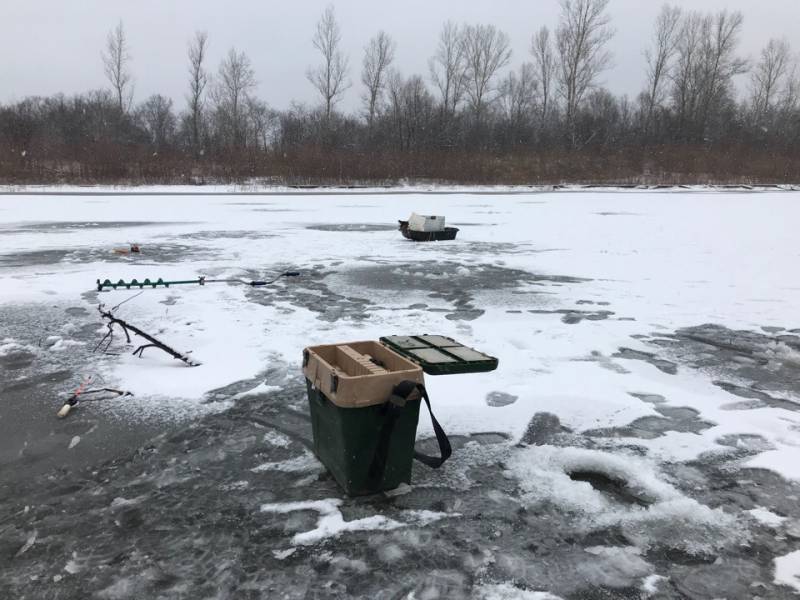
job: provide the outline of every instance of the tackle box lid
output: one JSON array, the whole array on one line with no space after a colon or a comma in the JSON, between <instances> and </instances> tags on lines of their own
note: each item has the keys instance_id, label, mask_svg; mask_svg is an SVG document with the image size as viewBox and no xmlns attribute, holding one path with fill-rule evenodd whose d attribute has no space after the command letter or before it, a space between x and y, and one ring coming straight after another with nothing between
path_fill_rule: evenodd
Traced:
<instances>
[{"instance_id":1,"label":"tackle box lid","mask_svg":"<svg viewBox=\"0 0 800 600\"><path fill-rule=\"evenodd\" d=\"M414 336L386 336L380 338L380 342L403 356L420 365L425 373L432 375L458 374L486 372L496 369L498 365L498 359L466 346L449 337L438 335L418 335Z\"/></svg>"}]
</instances>

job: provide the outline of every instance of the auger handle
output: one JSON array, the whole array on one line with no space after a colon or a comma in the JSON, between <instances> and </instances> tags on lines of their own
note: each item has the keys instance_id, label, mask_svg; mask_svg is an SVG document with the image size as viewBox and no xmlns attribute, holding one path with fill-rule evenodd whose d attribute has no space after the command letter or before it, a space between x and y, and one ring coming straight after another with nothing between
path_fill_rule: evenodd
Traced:
<instances>
[{"instance_id":1,"label":"auger handle","mask_svg":"<svg viewBox=\"0 0 800 600\"><path fill-rule=\"evenodd\" d=\"M252 281L248 284L253 287L260 287L268 285L275 282L282 277L295 277L301 274L298 272L286 272L281 274L274 279L269 281Z\"/></svg>"}]
</instances>

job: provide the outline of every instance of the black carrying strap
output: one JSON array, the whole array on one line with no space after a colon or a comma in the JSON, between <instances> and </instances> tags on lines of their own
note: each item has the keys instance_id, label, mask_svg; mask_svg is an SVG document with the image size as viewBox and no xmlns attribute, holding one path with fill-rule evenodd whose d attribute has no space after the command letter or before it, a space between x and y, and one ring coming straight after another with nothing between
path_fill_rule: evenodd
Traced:
<instances>
[{"instance_id":1,"label":"black carrying strap","mask_svg":"<svg viewBox=\"0 0 800 600\"><path fill-rule=\"evenodd\" d=\"M415 450L414 458L432 468L437 469L451 456L452 450L450 442L448 437L439 423L433 414L429 397L425 386L421 384L416 384L416 388L419 392L426 403L437 440L440 454L439 458L422 454Z\"/></svg>"},{"instance_id":2,"label":"black carrying strap","mask_svg":"<svg viewBox=\"0 0 800 600\"><path fill-rule=\"evenodd\" d=\"M438 444L441 457L430 456L414 451L414 458L432 468L439 468L452 454L451 444L446 434L433 414L428 394L423 384L407 380L402 382L394 387L388 400L383 406L386 413L386 419L381 429L374 458L369 470L368 477L371 481L376 482L382 480L388 458L388 453L391 437L395 424L411 395L417 390L427 405Z\"/></svg>"}]
</instances>

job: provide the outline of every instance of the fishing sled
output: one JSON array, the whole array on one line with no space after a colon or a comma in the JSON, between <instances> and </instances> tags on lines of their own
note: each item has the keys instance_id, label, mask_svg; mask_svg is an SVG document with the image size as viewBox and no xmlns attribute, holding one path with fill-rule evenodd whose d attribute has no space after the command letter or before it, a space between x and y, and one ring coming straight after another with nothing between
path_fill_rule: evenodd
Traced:
<instances>
[{"instance_id":1,"label":"fishing sled","mask_svg":"<svg viewBox=\"0 0 800 600\"><path fill-rule=\"evenodd\" d=\"M452 227L446 227L437 231L422 231L411 229L409 225L409 221L402 220L398 220L399 226L399 230L405 238L418 242L435 241L446 241L455 239L459 229Z\"/></svg>"}]
</instances>

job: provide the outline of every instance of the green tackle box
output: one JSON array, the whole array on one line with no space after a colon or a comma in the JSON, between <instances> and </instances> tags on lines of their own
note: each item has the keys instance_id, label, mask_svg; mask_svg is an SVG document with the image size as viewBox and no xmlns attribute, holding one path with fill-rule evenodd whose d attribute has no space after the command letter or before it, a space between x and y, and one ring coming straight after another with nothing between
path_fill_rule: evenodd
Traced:
<instances>
[{"instance_id":1,"label":"green tackle box","mask_svg":"<svg viewBox=\"0 0 800 600\"><path fill-rule=\"evenodd\" d=\"M437 469L450 455L451 449L446 435L434 417L424 385L424 373L435 375L490 371L497 367L497 360L442 336L424 335L420 336L390 336L377 341L359 341L308 347L303 351L303 371L307 386L315 454L349 496L364 495L395 488L402 483L410 483L413 458ZM427 404L442 458L429 457L416 452L414 447L420 407L423 398Z\"/></svg>"},{"instance_id":2,"label":"green tackle box","mask_svg":"<svg viewBox=\"0 0 800 600\"><path fill-rule=\"evenodd\" d=\"M393 336L381 337L380 341L391 349L419 365L426 374L433 375L462 374L494 371L498 365L498 359L463 345L451 338L439 335L419 335L417 336Z\"/></svg>"}]
</instances>

